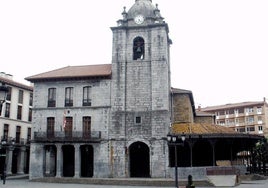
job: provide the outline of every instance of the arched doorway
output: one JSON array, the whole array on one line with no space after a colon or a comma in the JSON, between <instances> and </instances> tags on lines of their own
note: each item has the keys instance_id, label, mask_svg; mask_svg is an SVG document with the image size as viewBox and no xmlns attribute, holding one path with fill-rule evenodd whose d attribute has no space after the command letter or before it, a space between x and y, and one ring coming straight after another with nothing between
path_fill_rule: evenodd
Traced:
<instances>
[{"instance_id":1,"label":"arched doorway","mask_svg":"<svg viewBox=\"0 0 268 188\"><path fill-rule=\"evenodd\" d=\"M94 158L93 147L90 145L85 145L81 146L81 177L93 177L94 163Z\"/></svg>"},{"instance_id":2,"label":"arched doorway","mask_svg":"<svg viewBox=\"0 0 268 188\"><path fill-rule=\"evenodd\" d=\"M132 144L131 144L129 148L130 169L130 177L150 177L150 153L149 148L145 143L141 142L136 142Z\"/></svg>"}]
</instances>

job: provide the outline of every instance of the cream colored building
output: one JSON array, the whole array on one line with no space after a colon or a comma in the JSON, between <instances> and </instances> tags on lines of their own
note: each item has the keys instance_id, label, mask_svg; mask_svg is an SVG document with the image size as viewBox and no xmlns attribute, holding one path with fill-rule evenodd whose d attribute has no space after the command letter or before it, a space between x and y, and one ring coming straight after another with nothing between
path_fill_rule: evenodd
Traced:
<instances>
[{"instance_id":1,"label":"cream colored building","mask_svg":"<svg viewBox=\"0 0 268 188\"><path fill-rule=\"evenodd\" d=\"M199 108L197 111L207 112L215 115L215 121L217 125L221 125L233 129L238 132L244 133L255 134L263 135L267 137L268 135L268 106L265 97L263 101L249 102L235 103L208 107L204 108Z\"/></svg>"},{"instance_id":2,"label":"cream colored building","mask_svg":"<svg viewBox=\"0 0 268 188\"><path fill-rule=\"evenodd\" d=\"M1 141L5 140L7 143L4 147L1 142L1 146L0 153L1 154L0 161L0 173L2 173L4 169L4 165L7 174L21 174L28 173L29 169L29 150L30 146L29 142L31 138L31 131L33 92L33 87L22 84L14 81L12 75L6 74L2 72L0 74L0 82L8 87L8 92L6 100L3 105L1 114L0 119L0 131Z\"/></svg>"}]
</instances>

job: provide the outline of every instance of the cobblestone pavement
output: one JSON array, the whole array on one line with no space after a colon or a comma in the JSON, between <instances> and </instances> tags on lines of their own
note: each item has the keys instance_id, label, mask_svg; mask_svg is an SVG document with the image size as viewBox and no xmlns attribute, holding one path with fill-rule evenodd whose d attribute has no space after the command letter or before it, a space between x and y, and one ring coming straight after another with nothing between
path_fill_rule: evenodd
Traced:
<instances>
[{"instance_id":1,"label":"cobblestone pavement","mask_svg":"<svg viewBox=\"0 0 268 188\"><path fill-rule=\"evenodd\" d=\"M0 185L0 187L11 188L161 188L159 187L155 187L137 186L119 186L113 185L115 186L107 185L98 185L78 184L72 184L52 183L47 183L35 182L31 182L27 179L9 179L11 180L7 180L5 185L1 184L3 183L1 180ZM259 180L257 181L253 181L241 182L243 183L236 187L238 188L267 188L268 186L268 180ZM200 188L206 188L204 187L197 187Z\"/></svg>"}]
</instances>

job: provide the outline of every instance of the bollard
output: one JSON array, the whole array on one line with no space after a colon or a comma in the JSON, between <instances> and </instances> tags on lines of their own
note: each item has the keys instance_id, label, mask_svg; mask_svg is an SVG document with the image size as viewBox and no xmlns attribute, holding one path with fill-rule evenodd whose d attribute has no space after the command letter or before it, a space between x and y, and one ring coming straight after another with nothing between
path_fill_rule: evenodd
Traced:
<instances>
[{"instance_id":1,"label":"bollard","mask_svg":"<svg viewBox=\"0 0 268 188\"><path fill-rule=\"evenodd\" d=\"M193 185L192 175L189 175L188 178L188 183L186 187L187 188L195 188L194 183Z\"/></svg>"}]
</instances>

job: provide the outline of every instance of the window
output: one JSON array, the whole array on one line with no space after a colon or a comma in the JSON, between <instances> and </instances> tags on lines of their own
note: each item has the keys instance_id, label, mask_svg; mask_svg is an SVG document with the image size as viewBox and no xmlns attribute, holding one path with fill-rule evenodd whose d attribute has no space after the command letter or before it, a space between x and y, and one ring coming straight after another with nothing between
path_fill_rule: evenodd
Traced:
<instances>
[{"instance_id":1,"label":"window","mask_svg":"<svg viewBox=\"0 0 268 188\"><path fill-rule=\"evenodd\" d=\"M144 43L144 39L142 37L138 37L134 39L133 46L133 60L144 59L145 51Z\"/></svg>"},{"instance_id":2,"label":"window","mask_svg":"<svg viewBox=\"0 0 268 188\"><path fill-rule=\"evenodd\" d=\"M54 117L48 117L47 120L47 137L49 138L54 137L54 133L55 119Z\"/></svg>"},{"instance_id":3,"label":"window","mask_svg":"<svg viewBox=\"0 0 268 188\"><path fill-rule=\"evenodd\" d=\"M21 127L20 126L16 126L16 134L15 143L20 143Z\"/></svg>"},{"instance_id":4,"label":"window","mask_svg":"<svg viewBox=\"0 0 268 188\"><path fill-rule=\"evenodd\" d=\"M135 124L141 124L142 122L142 120L140 116L136 116L135 119Z\"/></svg>"},{"instance_id":5,"label":"window","mask_svg":"<svg viewBox=\"0 0 268 188\"><path fill-rule=\"evenodd\" d=\"M67 87L65 90L65 107L68 107L73 106L73 88L71 87Z\"/></svg>"},{"instance_id":6,"label":"window","mask_svg":"<svg viewBox=\"0 0 268 188\"><path fill-rule=\"evenodd\" d=\"M19 90L19 92L18 103L22 104L23 102L23 90Z\"/></svg>"},{"instance_id":7,"label":"window","mask_svg":"<svg viewBox=\"0 0 268 188\"><path fill-rule=\"evenodd\" d=\"M91 136L91 117L89 116L85 116L87 117L83 117L83 137L86 138L90 138Z\"/></svg>"},{"instance_id":8,"label":"window","mask_svg":"<svg viewBox=\"0 0 268 188\"><path fill-rule=\"evenodd\" d=\"M29 104L29 106L32 106L33 104L33 93L30 93Z\"/></svg>"},{"instance_id":9,"label":"window","mask_svg":"<svg viewBox=\"0 0 268 188\"><path fill-rule=\"evenodd\" d=\"M264 122L262 120L262 116L258 116L258 124L262 124Z\"/></svg>"},{"instance_id":10,"label":"window","mask_svg":"<svg viewBox=\"0 0 268 188\"><path fill-rule=\"evenodd\" d=\"M87 86L83 88L83 106L91 106L91 86Z\"/></svg>"},{"instance_id":11,"label":"window","mask_svg":"<svg viewBox=\"0 0 268 188\"><path fill-rule=\"evenodd\" d=\"M71 117L66 117L65 120L66 118L66 123L64 129L65 133L65 137L72 137L72 132L73 122L73 118Z\"/></svg>"},{"instance_id":12,"label":"window","mask_svg":"<svg viewBox=\"0 0 268 188\"><path fill-rule=\"evenodd\" d=\"M9 125L8 124L4 124L4 128L3 137L4 139L8 139L9 129Z\"/></svg>"},{"instance_id":13,"label":"window","mask_svg":"<svg viewBox=\"0 0 268 188\"><path fill-rule=\"evenodd\" d=\"M8 92L6 98L7 101L11 101L11 96L12 88L10 87L8 87Z\"/></svg>"},{"instance_id":14,"label":"window","mask_svg":"<svg viewBox=\"0 0 268 188\"><path fill-rule=\"evenodd\" d=\"M239 128L238 127L237 132L246 132L245 129L246 128Z\"/></svg>"},{"instance_id":15,"label":"window","mask_svg":"<svg viewBox=\"0 0 268 188\"><path fill-rule=\"evenodd\" d=\"M55 107L56 105L56 88L49 88L48 91L48 107Z\"/></svg>"},{"instance_id":16,"label":"window","mask_svg":"<svg viewBox=\"0 0 268 188\"><path fill-rule=\"evenodd\" d=\"M245 112L248 113L253 113L253 111L254 111L252 107L247 107L249 108L245 108Z\"/></svg>"},{"instance_id":17,"label":"window","mask_svg":"<svg viewBox=\"0 0 268 188\"><path fill-rule=\"evenodd\" d=\"M9 118L10 116L10 103L7 103L6 101L5 108L5 117Z\"/></svg>"},{"instance_id":18,"label":"window","mask_svg":"<svg viewBox=\"0 0 268 188\"><path fill-rule=\"evenodd\" d=\"M28 117L28 121L31 122L32 120L32 108L29 108Z\"/></svg>"},{"instance_id":19,"label":"window","mask_svg":"<svg viewBox=\"0 0 268 188\"><path fill-rule=\"evenodd\" d=\"M246 123L250 124L254 123L254 116L248 116L250 117L246 117Z\"/></svg>"},{"instance_id":20,"label":"window","mask_svg":"<svg viewBox=\"0 0 268 188\"><path fill-rule=\"evenodd\" d=\"M257 107L257 114L262 114L262 107Z\"/></svg>"},{"instance_id":21,"label":"window","mask_svg":"<svg viewBox=\"0 0 268 188\"><path fill-rule=\"evenodd\" d=\"M18 106L17 111L17 119L20 120L22 119L22 106Z\"/></svg>"},{"instance_id":22,"label":"window","mask_svg":"<svg viewBox=\"0 0 268 188\"><path fill-rule=\"evenodd\" d=\"M239 110L237 109L235 109L234 112L235 115L238 115L239 114Z\"/></svg>"},{"instance_id":23,"label":"window","mask_svg":"<svg viewBox=\"0 0 268 188\"><path fill-rule=\"evenodd\" d=\"M30 142L31 138L31 128L28 128L27 133L27 142Z\"/></svg>"},{"instance_id":24,"label":"window","mask_svg":"<svg viewBox=\"0 0 268 188\"><path fill-rule=\"evenodd\" d=\"M255 131L255 127L247 127L247 132L254 132Z\"/></svg>"}]
</instances>

